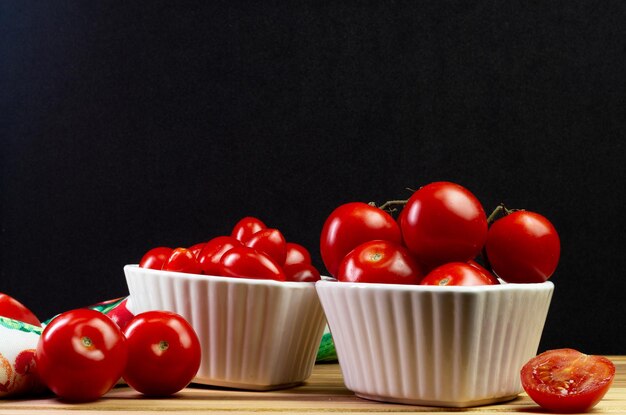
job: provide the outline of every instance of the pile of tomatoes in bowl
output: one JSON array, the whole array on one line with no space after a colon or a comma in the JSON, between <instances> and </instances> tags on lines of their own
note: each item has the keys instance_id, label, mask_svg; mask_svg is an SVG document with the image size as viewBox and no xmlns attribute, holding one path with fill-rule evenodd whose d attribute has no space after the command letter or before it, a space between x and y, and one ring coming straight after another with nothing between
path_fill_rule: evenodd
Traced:
<instances>
[{"instance_id":1,"label":"pile of tomatoes in bowl","mask_svg":"<svg viewBox=\"0 0 626 415\"><path fill-rule=\"evenodd\" d=\"M509 210L500 205L488 219L483 207L475 195L461 185L450 182L432 182L415 191L407 201L387 202L403 205L396 218L382 206L360 202L349 202L338 207L327 217L321 233L320 248L322 259L329 273L339 281L373 283L440 285L483 285L498 284L502 281L509 283L542 283L552 276L558 264L560 253L560 241L556 229L548 219L537 213L525 210Z\"/></svg>"}]
</instances>

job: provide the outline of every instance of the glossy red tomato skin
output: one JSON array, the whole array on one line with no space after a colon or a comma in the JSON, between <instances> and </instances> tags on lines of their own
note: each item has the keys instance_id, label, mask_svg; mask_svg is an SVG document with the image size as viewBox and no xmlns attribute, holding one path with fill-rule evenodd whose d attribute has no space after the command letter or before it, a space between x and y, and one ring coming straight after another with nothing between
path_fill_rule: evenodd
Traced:
<instances>
[{"instance_id":1,"label":"glossy red tomato skin","mask_svg":"<svg viewBox=\"0 0 626 415\"><path fill-rule=\"evenodd\" d=\"M174 394L186 387L196 375L201 363L201 349L200 342L196 333L190 324L180 315L166 311L148 311L137 315L129 322L124 331L128 346L129 357L123 377L128 384L137 391L150 396L166 396Z\"/></svg>"},{"instance_id":2,"label":"glossy red tomato skin","mask_svg":"<svg viewBox=\"0 0 626 415\"><path fill-rule=\"evenodd\" d=\"M204 246L206 242L201 242L191 246L188 248L187 249L193 253L197 259Z\"/></svg>"},{"instance_id":3,"label":"glossy red tomato skin","mask_svg":"<svg viewBox=\"0 0 626 415\"><path fill-rule=\"evenodd\" d=\"M231 232L231 236L239 240L239 241L244 242L250 238L254 234L259 231L264 229L267 227L264 222L257 218L252 216L248 216L239 220L233 228Z\"/></svg>"},{"instance_id":4,"label":"glossy red tomato skin","mask_svg":"<svg viewBox=\"0 0 626 415\"><path fill-rule=\"evenodd\" d=\"M498 283L497 279L491 275L484 273L476 267L463 262L451 262L439 266L428 273L422 280L420 284L425 285L452 286L466 286L493 285Z\"/></svg>"},{"instance_id":5,"label":"glossy red tomato skin","mask_svg":"<svg viewBox=\"0 0 626 415\"><path fill-rule=\"evenodd\" d=\"M297 243L291 242L286 242L286 257L284 262L284 266L295 264L304 263L311 264L311 257L310 253L307 248Z\"/></svg>"},{"instance_id":6,"label":"glossy red tomato skin","mask_svg":"<svg viewBox=\"0 0 626 415\"><path fill-rule=\"evenodd\" d=\"M421 267L411 256L406 249L397 243L381 240L373 240L361 244L347 254L342 261L338 269L337 280L345 282L376 283L401 284L418 284L423 277L423 272Z\"/></svg>"},{"instance_id":7,"label":"glossy red tomato skin","mask_svg":"<svg viewBox=\"0 0 626 415\"><path fill-rule=\"evenodd\" d=\"M169 271L193 274L200 274L202 271L199 263L194 254L189 249L180 247L173 250L166 262L163 265L162 270Z\"/></svg>"},{"instance_id":8,"label":"glossy red tomato skin","mask_svg":"<svg viewBox=\"0 0 626 415\"><path fill-rule=\"evenodd\" d=\"M419 189L410 197L401 214L401 223L402 237L406 246L418 261L431 269L448 262L465 262L477 256L483 248L487 233L487 220L483 207L476 197L467 189L457 184L449 182L433 182Z\"/></svg>"},{"instance_id":9,"label":"glossy red tomato skin","mask_svg":"<svg viewBox=\"0 0 626 415\"><path fill-rule=\"evenodd\" d=\"M41 323L40 321L33 312L20 302L14 298L4 293L0 293L0 316L6 317L36 326L41 327Z\"/></svg>"},{"instance_id":10,"label":"glossy red tomato skin","mask_svg":"<svg viewBox=\"0 0 626 415\"><path fill-rule=\"evenodd\" d=\"M613 382L615 374L615 366L610 360L602 356L587 355L573 349L565 348L546 351L531 359L523 366L520 373L522 386L529 396L540 406L551 411L562 413L578 413L587 412L599 402L610 388Z\"/></svg>"},{"instance_id":11,"label":"glossy red tomato skin","mask_svg":"<svg viewBox=\"0 0 626 415\"><path fill-rule=\"evenodd\" d=\"M402 243L400 229L396 221L386 212L376 207L360 202L350 202L337 207L328 217L323 226L320 239L320 251L323 262L329 274L336 278L340 264L346 255L352 250L363 243L374 240L386 240L398 244Z\"/></svg>"},{"instance_id":12,"label":"glossy red tomato skin","mask_svg":"<svg viewBox=\"0 0 626 415\"><path fill-rule=\"evenodd\" d=\"M283 266L283 270L284 270L287 281L304 282L314 282L320 280L321 278L319 271L310 263L300 262L301 263L290 264Z\"/></svg>"},{"instance_id":13,"label":"glossy red tomato skin","mask_svg":"<svg viewBox=\"0 0 626 415\"><path fill-rule=\"evenodd\" d=\"M38 374L44 383L60 398L69 401L92 401L99 398L110 390L120 378L126 365L128 352L125 338L120 328L107 316L97 311L89 309L78 309L65 312L57 316L45 327L39 340L35 354Z\"/></svg>"},{"instance_id":14,"label":"glossy red tomato skin","mask_svg":"<svg viewBox=\"0 0 626 415\"><path fill-rule=\"evenodd\" d=\"M126 298L110 311L105 314L123 330L130 321L135 315L129 310L127 306L128 302L128 298Z\"/></svg>"},{"instance_id":15,"label":"glossy red tomato skin","mask_svg":"<svg viewBox=\"0 0 626 415\"><path fill-rule=\"evenodd\" d=\"M560 240L556 230L550 221L540 214L528 211L516 211L495 221L489 229L486 244L486 253L492 268L497 275L504 280L511 283L536 283L543 282L552 276L557 267L560 256Z\"/></svg>"},{"instance_id":16,"label":"glossy red tomato skin","mask_svg":"<svg viewBox=\"0 0 626 415\"><path fill-rule=\"evenodd\" d=\"M471 260L466 263L471 266L475 268L480 272L489 278L493 283L494 284L500 284L500 282L496 276L480 264L474 260Z\"/></svg>"},{"instance_id":17,"label":"glossy red tomato skin","mask_svg":"<svg viewBox=\"0 0 626 415\"><path fill-rule=\"evenodd\" d=\"M210 275L223 275L223 268L220 262L222 255L229 250L238 246L242 246L242 243L236 238L229 236L218 236L208 241L204 246L198 257L198 262L201 268L203 274Z\"/></svg>"},{"instance_id":18,"label":"glossy red tomato skin","mask_svg":"<svg viewBox=\"0 0 626 415\"><path fill-rule=\"evenodd\" d=\"M162 270L164 264L170 256L173 250L172 248L168 247L157 247L151 249L147 252L144 255L138 265L143 268Z\"/></svg>"},{"instance_id":19,"label":"glossy red tomato skin","mask_svg":"<svg viewBox=\"0 0 626 415\"><path fill-rule=\"evenodd\" d=\"M259 231L254 234L248 239L244 241L245 245L266 254L279 264L284 264L286 257L287 250L286 247L286 241L282 233L277 229L271 228L267 228Z\"/></svg>"},{"instance_id":20,"label":"glossy red tomato skin","mask_svg":"<svg viewBox=\"0 0 626 415\"><path fill-rule=\"evenodd\" d=\"M222 255L220 262L223 268L223 275L226 276L240 278L265 279L271 279L279 281L285 281L286 277L282 267L278 264L269 256L252 248L244 246L239 246L231 249Z\"/></svg>"}]
</instances>

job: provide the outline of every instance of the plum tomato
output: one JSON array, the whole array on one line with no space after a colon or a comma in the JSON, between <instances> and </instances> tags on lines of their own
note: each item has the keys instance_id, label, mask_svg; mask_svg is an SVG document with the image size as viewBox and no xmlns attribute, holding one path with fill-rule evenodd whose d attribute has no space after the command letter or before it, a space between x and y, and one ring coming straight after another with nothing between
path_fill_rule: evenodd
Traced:
<instances>
[{"instance_id":1,"label":"plum tomato","mask_svg":"<svg viewBox=\"0 0 626 415\"><path fill-rule=\"evenodd\" d=\"M14 298L4 293L0 293L0 316L1 316L16 320L29 324L41 327L41 323L40 321L33 312L20 302Z\"/></svg>"},{"instance_id":2,"label":"plum tomato","mask_svg":"<svg viewBox=\"0 0 626 415\"><path fill-rule=\"evenodd\" d=\"M383 240L373 240L361 244L348 253L340 263L337 274L337 280L345 282L385 283L396 284L418 284L423 277L423 272L420 265L415 261L404 247L396 243Z\"/></svg>"},{"instance_id":3,"label":"plum tomato","mask_svg":"<svg viewBox=\"0 0 626 415\"><path fill-rule=\"evenodd\" d=\"M360 202L350 202L337 207L328 217L323 226L320 241L320 251L323 262L330 275L337 278L340 263L349 252L363 243L374 240L386 240L396 244L401 244L401 237L400 228L394 218L386 212L376 207Z\"/></svg>"},{"instance_id":4,"label":"plum tomato","mask_svg":"<svg viewBox=\"0 0 626 415\"><path fill-rule=\"evenodd\" d=\"M223 275L223 269L220 262L222 255L229 250L237 246L242 246L242 243L236 238L229 236L218 236L208 241L204 246L198 257L198 261L200 265L203 274L210 275Z\"/></svg>"},{"instance_id":5,"label":"plum tomato","mask_svg":"<svg viewBox=\"0 0 626 415\"><path fill-rule=\"evenodd\" d=\"M311 256L308 250L303 246L299 244L292 242L286 242L286 257L284 263L285 266L294 264L303 263L311 264Z\"/></svg>"},{"instance_id":6,"label":"plum tomato","mask_svg":"<svg viewBox=\"0 0 626 415\"><path fill-rule=\"evenodd\" d=\"M123 330L129 322L135 315L127 307L129 296L123 300L116 306L105 314Z\"/></svg>"},{"instance_id":7,"label":"plum tomato","mask_svg":"<svg viewBox=\"0 0 626 415\"><path fill-rule=\"evenodd\" d=\"M439 266L428 273L419 284L424 285L453 286L460 286L493 285L498 283L497 279L487 271L483 272L478 268L467 263L461 262L451 262Z\"/></svg>"},{"instance_id":8,"label":"plum tomato","mask_svg":"<svg viewBox=\"0 0 626 415\"><path fill-rule=\"evenodd\" d=\"M573 349L565 348L546 351L529 360L522 368L520 373L522 386L531 399L546 410L562 413L575 413L586 412L595 406L604 396L611 386L615 375L615 365L608 359L601 356L587 355Z\"/></svg>"},{"instance_id":9,"label":"plum tomato","mask_svg":"<svg viewBox=\"0 0 626 415\"><path fill-rule=\"evenodd\" d=\"M543 282L552 276L557 267L560 255L560 240L556 230L549 220L539 214L528 211L520 210L509 214L497 220L490 226L487 237L485 250L491 267L496 274L506 282L515 283L532 283Z\"/></svg>"},{"instance_id":10,"label":"plum tomato","mask_svg":"<svg viewBox=\"0 0 626 415\"><path fill-rule=\"evenodd\" d=\"M170 256L173 250L172 248L166 247L155 247L146 252L139 263L139 267L153 269L161 270L164 264Z\"/></svg>"},{"instance_id":11,"label":"plum tomato","mask_svg":"<svg viewBox=\"0 0 626 415\"><path fill-rule=\"evenodd\" d=\"M483 207L476 197L467 189L457 184L449 182L435 182L427 185L414 192L407 202L400 217L402 236L405 244L416 260L431 269L448 262L465 262L477 256L483 248L487 233L487 220Z\"/></svg>"},{"instance_id":12,"label":"plum tomato","mask_svg":"<svg viewBox=\"0 0 626 415\"><path fill-rule=\"evenodd\" d=\"M201 349L198 337L191 325L181 316L175 313L166 311L148 311L136 315L123 330L127 340L129 357L123 377L130 387L146 395L153 396L166 396L171 395L185 388L193 379L197 373L201 360Z\"/></svg>"},{"instance_id":13,"label":"plum tomato","mask_svg":"<svg viewBox=\"0 0 626 415\"><path fill-rule=\"evenodd\" d=\"M99 398L110 390L121 377L127 362L128 352L125 338L120 328L107 316L97 311L85 308L68 311L56 316L44 329L38 342L35 356L38 374L49 389L62 399L70 401L92 401Z\"/></svg>"},{"instance_id":14,"label":"plum tomato","mask_svg":"<svg viewBox=\"0 0 626 415\"><path fill-rule=\"evenodd\" d=\"M163 265L163 269L161 270L194 274L201 274L201 267L193 252L186 248L179 247L173 250L167 260Z\"/></svg>"},{"instance_id":15,"label":"plum tomato","mask_svg":"<svg viewBox=\"0 0 626 415\"><path fill-rule=\"evenodd\" d=\"M254 234L261 230L265 229L266 225L259 219L251 216L247 216L239 220L233 228L231 232L231 236L237 239L242 242L244 242L250 238Z\"/></svg>"},{"instance_id":16,"label":"plum tomato","mask_svg":"<svg viewBox=\"0 0 626 415\"><path fill-rule=\"evenodd\" d=\"M263 252L272 258L278 264L284 264L286 257L286 241L279 229L267 228L259 231L243 242L247 246L253 248L258 251Z\"/></svg>"},{"instance_id":17,"label":"plum tomato","mask_svg":"<svg viewBox=\"0 0 626 415\"><path fill-rule=\"evenodd\" d=\"M283 266L283 268L287 281L306 282L313 282L317 281L321 279L319 271L310 263L301 262L299 263L290 264Z\"/></svg>"},{"instance_id":18,"label":"plum tomato","mask_svg":"<svg viewBox=\"0 0 626 415\"><path fill-rule=\"evenodd\" d=\"M231 249L223 254L220 261L223 271L223 275L231 277L259 279L271 279L281 281L285 281L286 277L283 269L269 256L252 248L242 245Z\"/></svg>"},{"instance_id":19,"label":"plum tomato","mask_svg":"<svg viewBox=\"0 0 626 415\"><path fill-rule=\"evenodd\" d=\"M191 251L197 259L205 244L205 242L201 242L193 245L188 248L187 249Z\"/></svg>"}]
</instances>

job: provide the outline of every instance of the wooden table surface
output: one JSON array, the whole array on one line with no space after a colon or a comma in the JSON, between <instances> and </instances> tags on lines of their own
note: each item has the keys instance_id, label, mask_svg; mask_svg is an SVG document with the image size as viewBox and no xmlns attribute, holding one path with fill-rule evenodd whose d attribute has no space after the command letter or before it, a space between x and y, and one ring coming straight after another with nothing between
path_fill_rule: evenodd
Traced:
<instances>
[{"instance_id":1,"label":"wooden table surface","mask_svg":"<svg viewBox=\"0 0 626 415\"><path fill-rule=\"evenodd\" d=\"M115 388L98 401L81 404L69 404L50 397L45 397L36 399L4 400L0 401L0 414L103 414L119 411L138 415L150 413L182 414L199 413L232 414L260 413L309 414L345 413L387 414L415 412L440 414L466 412L476 414L530 413L535 414L545 413L523 392L514 400L504 403L472 408L450 408L428 407L384 403L365 400L357 397L344 386L339 366L335 364L318 364L305 384L291 389L266 392L254 392L194 386L185 389L173 397L160 399L145 398L131 389L124 386ZM616 365L617 371L614 384L602 401L593 409L592 414L626 414L626 356L608 356Z\"/></svg>"}]
</instances>

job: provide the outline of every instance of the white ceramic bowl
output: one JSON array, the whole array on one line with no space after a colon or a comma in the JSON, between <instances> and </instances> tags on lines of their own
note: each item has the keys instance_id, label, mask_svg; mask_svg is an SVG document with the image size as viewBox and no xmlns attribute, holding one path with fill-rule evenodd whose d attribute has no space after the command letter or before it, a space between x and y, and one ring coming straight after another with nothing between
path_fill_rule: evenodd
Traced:
<instances>
[{"instance_id":1,"label":"white ceramic bowl","mask_svg":"<svg viewBox=\"0 0 626 415\"><path fill-rule=\"evenodd\" d=\"M509 400L522 392L519 372L524 363L536 354L554 288L551 282L536 284L508 284L472 287L456 286L452 287L354 283L319 281L316 286L333 338L346 387L361 397L374 400L432 406L461 407L475 406Z\"/></svg>"},{"instance_id":2,"label":"white ceramic bowl","mask_svg":"<svg viewBox=\"0 0 626 415\"><path fill-rule=\"evenodd\" d=\"M189 321L199 336L202 348L202 359L200 368L194 382L211 385L254 390L266 390L283 388L301 383L310 376L326 321L314 285L310 283L235 278L189 274L140 268L136 265L128 265L124 268L134 313L152 310L166 310L178 313Z\"/></svg>"}]
</instances>

